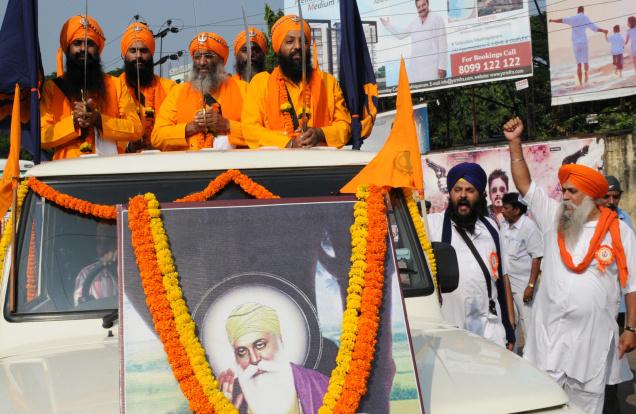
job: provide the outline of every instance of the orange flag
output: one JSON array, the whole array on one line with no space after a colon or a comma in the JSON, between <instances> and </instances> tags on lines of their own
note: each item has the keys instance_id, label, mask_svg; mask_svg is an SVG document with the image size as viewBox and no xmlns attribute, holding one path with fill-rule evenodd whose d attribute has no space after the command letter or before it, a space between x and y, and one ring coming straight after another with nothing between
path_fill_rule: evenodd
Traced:
<instances>
[{"instance_id":1,"label":"orange flag","mask_svg":"<svg viewBox=\"0 0 636 414\"><path fill-rule=\"evenodd\" d=\"M373 185L397 188L401 187L415 189L423 195L423 177L420 152L413 114L413 109L409 84L403 58L401 61L396 104L397 108L393 126L386 142L380 151L369 164L365 167L348 183L340 191L344 193L355 193L359 185Z\"/></svg>"},{"instance_id":2,"label":"orange flag","mask_svg":"<svg viewBox=\"0 0 636 414\"><path fill-rule=\"evenodd\" d=\"M15 177L19 177L20 173L20 167L19 163L21 143L20 102L20 89L18 84L16 84L13 103L10 136L10 152L2 175L2 179L0 183L0 220L12 205L12 195L13 185L17 185L17 181L12 180Z\"/></svg>"}]
</instances>

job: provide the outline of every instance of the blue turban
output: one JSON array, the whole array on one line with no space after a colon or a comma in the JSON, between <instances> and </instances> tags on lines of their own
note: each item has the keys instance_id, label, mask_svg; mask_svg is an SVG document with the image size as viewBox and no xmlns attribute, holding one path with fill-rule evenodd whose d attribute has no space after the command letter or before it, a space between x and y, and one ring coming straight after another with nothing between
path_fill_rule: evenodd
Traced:
<instances>
[{"instance_id":1,"label":"blue turban","mask_svg":"<svg viewBox=\"0 0 636 414\"><path fill-rule=\"evenodd\" d=\"M475 163L464 162L456 165L452 168L450 170L447 175L447 187L449 191L453 188L459 179L464 179L474 186L480 194L483 194L486 188L487 182L487 177L486 173L481 166Z\"/></svg>"}]
</instances>

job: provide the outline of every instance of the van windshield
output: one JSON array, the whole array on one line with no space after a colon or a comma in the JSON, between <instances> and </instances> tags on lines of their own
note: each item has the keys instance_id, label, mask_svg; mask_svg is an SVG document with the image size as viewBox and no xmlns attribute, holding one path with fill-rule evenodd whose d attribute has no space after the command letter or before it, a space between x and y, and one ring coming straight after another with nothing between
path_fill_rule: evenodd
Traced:
<instances>
[{"instance_id":1,"label":"van windshield","mask_svg":"<svg viewBox=\"0 0 636 414\"><path fill-rule=\"evenodd\" d=\"M17 242L17 260L16 281L13 291L14 307L11 317L15 318L67 314L77 317L94 317L95 313L110 312L118 307L118 286L117 227L115 221L99 220L63 209L30 192L27 197L22 211ZM125 204L131 196L146 192L154 192L160 201L168 202L204 188L219 172L210 171L193 173L150 174L57 178L43 181L59 191L90 202L102 204ZM343 167L335 169L314 168L286 170L250 170L249 176L276 194L286 197L310 197L334 195L358 171L360 167ZM432 282L428 270L424 266L411 265L418 276L403 280L403 289L432 293ZM217 199L236 199L249 197L236 186L229 186L217 195ZM403 220L398 220L398 226L404 226ZM402 239L397 248L404 248ZM416 251L406 255L417 255Z\"/></svg>"}]
</instances>

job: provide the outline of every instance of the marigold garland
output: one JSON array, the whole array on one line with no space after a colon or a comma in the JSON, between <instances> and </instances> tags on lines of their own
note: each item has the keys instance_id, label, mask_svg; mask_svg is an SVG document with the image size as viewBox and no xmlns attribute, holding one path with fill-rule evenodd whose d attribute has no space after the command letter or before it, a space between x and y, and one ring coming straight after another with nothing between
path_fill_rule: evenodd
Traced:
<instances>
[{"instance_id":1,"label":"marigold garland","mask_svg":"<svg viewBox=\"0 0 636 414\"><path fill-rule=\"evenodd\" d=\"M369 193L366 186L361 186L358 190L356 195L359 201L354 204L354 222L350 228L352 248L350 262L349 281L345 306L342 321L342 330L339 349L336 358L336 367L332 370L327 391L323 398L323 406L319 409L319 414L332 413L342 394L344 382L349 368L358 329L358 321L362 299L361 295L363 290L366 264L368 229L367 198Z\"/></svg>"},{"instance_id":2,"label":"marigold garland","mask_svg":"<svg viewBox=\"0 0 636 414\"><path fill-rule=\"evenodd\" d=\"M15 212L11 211L6 223L4 230L0 239L0 283L4 272L4 266L7 250L12 241L13 231L13 218L14 214L19 215L23 203L28 191L27 181L23 180L18 188L17 199L17 207Z\"/></svg>"},{"instance_id":3,"label":"marigold garland","mask_svg":"<svg viewBox=\"0 0 636 414\"><path fill-rule=\"evenodd\" d=\"M279 85L279 102L284 121L284 131L287 136L292 139L297 138L299 134L294 130L292 115L291 113L293 109L292 104L291 106L288 92L284 78L281 75L278 79ZM311 89L306 83L302 85L301 98L304 102L304 106L307 108L306 113L301 112L297 114L298 122L307 122L307 117L310 112L309 108L311 107Z\"/></svg>"},{"instance_id":4,"label":"marigold garland","mask_svg":"<svg viewBox=\"0 0 636 414\"><path fill-rule=\"evenodd\" d=\"M186 350L179 337L177 324L163 281L163 277L159 267L151 226L151 218L148 209L148 203L144 196L136 196L129 202L129 226L132 236L131 240L140 274L141 281L146 297L146 303L153 320L154 328L163 344L168 361L183 393L189 402L190 409L197 414L212 414L216 412L215 408L206 394L202 385L198 380L187 354Z\"/></svg>"},{"instance_id":5,"label":"marigold garland","mask_svg":"<svg viewBox=\"0 0 636 414\"><path fill-rule=\"evenodd\" d=\"M419 213L416 203L411 190L403 189L403 193L406 200L408 209L416 230L421 246L427 257L435 289L438 289L437 272L437 266L433 248L426 232L423 220Z\"/></svg>"},{"instance_id":6,"label":"marigold garland","mask_svg":"<svg viewBox=\"0 0 636 414\"><path fill-rule=\"evenodd\" d=\"M28 179L28 186L37 194L49 201L69 210L80 213L103 219L112 220L116 219L117 212L115 206L97 204L85 201L60 192L56 190L34 177Z\"/></svg>"},{"instance_id":7,"label":"marigold garland","mask_svg":"<svg viewBox=\"0 0 636 414\"><path fill-rule=\"evenodd\" d=\"M386 250L387 223L386 208L384 201L384 189L371 185L367 199L368 230L366 264L357 333L349 367L342 386L342 393L333 410L334 413L355 413L362 397L367 393L367 382L371 369L371 365L375 356L377 337L380 319L380 307L382 302L384 282L384 265Z\"/></svg>"},{"instance_id":8,"label":"marigold garland","mask_svg":"<svg viewBox=\"0 0 636 414\"><path fill-rule=\"evenodd\" d=\"M37 296L37 284L35 264L36 260L35 253L36 245L35 241L36 237L35 228L35 220L33 220L31 224L31 231L29 241L29 246L26 270L26 298L27 302L33 301Z\"/></svg>"},{"instance_id":9,"label":"marigold garland","mask_svg":"<svg viewBox=\"0 0 636 414\"><path fill-rule=\"evenodd\" d=\"M34 192L47 200L71 211L104 219L116 220L116 206L96 204L67 195L56 190L34 177L28 178L28 185ZM280 198L238 170L232 169L221 174L211 181L205 189L203 190L175 200L175 202L192 202L196 201L203 202L215 195L232 181L240 186L247 194L259 199L269 199Z\"/></svg>"}]
</instances>

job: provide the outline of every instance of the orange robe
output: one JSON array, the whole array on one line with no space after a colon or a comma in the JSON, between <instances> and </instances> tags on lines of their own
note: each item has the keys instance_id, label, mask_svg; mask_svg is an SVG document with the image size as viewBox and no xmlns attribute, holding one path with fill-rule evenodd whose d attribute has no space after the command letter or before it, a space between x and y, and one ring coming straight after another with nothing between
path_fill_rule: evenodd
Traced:
<instances>
[{"instance_id":1,"label":"orange robe","mask_svg":"<svg viewBox=\"0 0 636 414\"><path fill-rule=\"evenodd\" d=\"M176 83L170 79L160 77L156 74L151 85L141 87L141 92L144 97L145 109L140 116L144 127L143 136L144 143L148 148L150 145L151 135L154 125L156 116L162 104L169 92ZM127 84L126 74L122 73L120 76L122 83L128 86L128 91L134 101L137 108L139 108L139 100L134 87ZM147 116L148 113L152 113L152 116Z\"/></svg>"},{"instance_id":2,"label":"orange robe","mask_svg":"<svg viewBox=\"0 0 636 414\"><path fill-rule=\"evenodd\" d=\"M241 90L242 95L243 99L245 99L245 95L247 91L248 82L242 79L240 75L238 74L233 74L232 77L238 84Z\"/></svg>"},{"instance_id":3,"label":"orange robe","mask_svg":"<svg viewBox=\"0 0 636 414\"><path fill-rule=\"evenodd\" d=\"M262 146L277 146L283 148L289 144L291 137L287 136L283 129L273 128L268 117L268 107L273 104L278 106L278 91L271 90L270 73L262 72L254 76L248 86L242 114L243 131L246 141L250 148L256 148ZM341 147L349 141L351 118L345 104L343 94L337 81L332 75L315 69L313 76L322 76L322 95L319 105L323 105L319 110L324 113L328 120L328 124L321 127L328 146ZM294 108L298 111L302 108L301 89L299 85L285 78L285 84ZM307 124L309 128L314 126L314 117L310 117Z\"/></svg>"},{"instance_id":4,"label":"orange robe","mask_svg":"<svg viewBox=\"0 0 636 414\"><path fill-rule=\"evenodd\" d=\"M72 104L52 80L47 80L44 85L40 104L41 118L41 149L54 149L53 160L78 157L82 154L79 147L82 143L81 130L74 127L72 116ZM137 113L135 105L127 90L122 84L120 79L105 74L105 102L98 108L101 113L101 138L117 142L118 153L124 153L128 141L136 139L142 134L142 125ZM94 134L90 133L86 140L91 146L93 154L95 149Z\"/></svg>"},{"instance_id":5,"label":"orange robe","mask_svg":"<svg viewBox=\"0 0 636 414\"><path fill-rule=\"evenodd\" d=\"M189 81L175 86L168 94L156 118L151 141L153 146L162 150L198 150L202 148L212 146L214 137L211 133L198 133L188 137L185 134L186 124L192 121L196 113L202 109L204 102L202 93L193 87ZM230 121L230 130L228 136L230 144L240 147L246 147L242 132L241 115L243 100L239 84L229 76L212 96L220 104L222 116Z\"/></svg>"}]
</instances>

